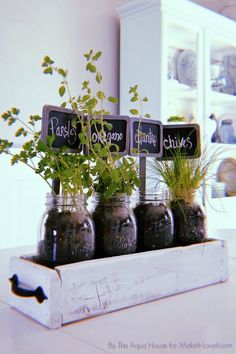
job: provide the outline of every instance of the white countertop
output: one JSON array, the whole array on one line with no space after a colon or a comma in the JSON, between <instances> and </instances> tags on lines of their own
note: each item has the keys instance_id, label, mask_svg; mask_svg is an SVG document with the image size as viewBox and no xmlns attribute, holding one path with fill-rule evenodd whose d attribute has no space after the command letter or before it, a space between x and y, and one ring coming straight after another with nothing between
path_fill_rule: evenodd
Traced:
<instances>
[{"instance_id":1,"label":"white countertop","mask_svg":"<svg viewBox=\"0 0 236 354\"><path fill-rule=\"evenodd\" d=\"M230 233L219 233L218 238L228 239L229 247L229 282L213 285L162 299L152 302L71 324L56 330L50 330L39 324L8 306L8 263L10 257L34 252L33 246L0 250L0 339L1 353L6 354L93 354L110 353L139 354L147 353L174 354L182 353L191 354L207 353L213 354L236 353L236 240L236 231L232 229Z\"/></svg>"}]
</instances>

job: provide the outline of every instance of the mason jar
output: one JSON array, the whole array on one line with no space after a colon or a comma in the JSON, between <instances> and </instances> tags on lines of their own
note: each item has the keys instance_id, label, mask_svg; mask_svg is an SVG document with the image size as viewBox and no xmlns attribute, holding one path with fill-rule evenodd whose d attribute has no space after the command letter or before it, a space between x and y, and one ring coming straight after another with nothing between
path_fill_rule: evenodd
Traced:
<instances>
[{"instance_id":1,"label":"mason jar","mask_svg":"<svg viewBox=\"0 0 236 354\"><path fill-rule=\"evenodd\" d=\"M40 263L49 267L53 267L70 263L88 260L94 258L95 248L95 230L93 221L87 210L86 203L87 199L85 194L76 196L76 198L66 197L59 195L47 194L46 199L46 210L43 215L40 223L39 232L39 238L37 248L37 256L39 263Z\"/></svg>"},{"instance_id":2,"label":"mason jar","mask_svg":"<svg viewBox=\"0 0 236 354\"><path fill-rule=\"evenodd\" d=\"M93 219L95 224L96 240L96 256L99 257L115 256L135 253L137 246L137 229L135 216L130 204L130 199L126 194L122 193L117 194L106 199L102 194L96 193L94 197L94 206Z\"/></svg>"},{"instance_id":3,"label":"mason jar","mask_svg":"<svg viewBox=\"0 0 236 354\"><path fill-rule=\"evenodd\" d=\"M201 197L197 191L190 191L186 192L180 192L176 193L171 203L171 207L174 219L175 231L175 238L178 245L187 245L204 242L207 236L207 231L206 216L204 207L202 203Z\"/></svg>"},{"instance_id":4,"label":"mason jar","mask_svg":"<svg viewBox=\"0 0 236 354\"><path fill-rule=\"evenodd\" d=\"M174 245L174 231L173 218L172 213L168 206L168 195L167 191L150 191L146 193L139 195L139 199L134 211L137 220L138 234L138 251L145 251L161 249L171 247Z\"/></svg>"}]
</instances>

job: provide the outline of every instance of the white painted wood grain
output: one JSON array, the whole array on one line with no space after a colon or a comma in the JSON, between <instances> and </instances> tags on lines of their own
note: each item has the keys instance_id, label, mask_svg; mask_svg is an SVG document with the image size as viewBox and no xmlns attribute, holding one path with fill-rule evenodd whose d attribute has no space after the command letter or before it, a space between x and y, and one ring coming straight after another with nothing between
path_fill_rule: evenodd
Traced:
<instances>
[{"instance_id":1,"label":"white painted wood grain","mask_svg":"<svg viewBox=\"0 0 236 354\"><path fill-rule=\"evenodd\" d=\"M213 240L201 244L140 253L75 263L57 267L53 270L23 259L14 257L10 264L10 276L16 273L21 281L33 288L41 285L49 299L40 304L33 298L22 298L10 293L10 305L50 328L57 328L63 324L113 311L119 309L150 301L189 290L228 280L227 247L225 240Z\"/></svg>"},{"instance_id":2,"label":"white painted wood grain","mask_svg":"<svg viewBox=\"0 0 236 354\"><path fill-rule=\"evenodd\" d=\"M223 241L213 241L202 244L148 252L72 264L57 268L62 280L62 300L63 324L87 317L89 317L157 299L192 289L227 280L227 255L226 246Z\"/></svg>"},{"instance_id":3,"label":"white painted wood grain","mask_svg":"<svg viewBox=\"0 0 236 354\"><path fill-rule=\"evenodd\" d=\"M24 298L16 295L11 292L11 288L10 286L9 302L11 306L41 323L50 328L57 328L61 327L62 321L61 296L61 279L56 271L46 267L44 267L32 262L21 258L13 257L10 261L9 277L12 277L13 274L17 274L22 287L26 286L30 289L35 289L40 285L48 299L43 301L40 305L34 297L30 298Z\"/></svg>"}]
</instances>

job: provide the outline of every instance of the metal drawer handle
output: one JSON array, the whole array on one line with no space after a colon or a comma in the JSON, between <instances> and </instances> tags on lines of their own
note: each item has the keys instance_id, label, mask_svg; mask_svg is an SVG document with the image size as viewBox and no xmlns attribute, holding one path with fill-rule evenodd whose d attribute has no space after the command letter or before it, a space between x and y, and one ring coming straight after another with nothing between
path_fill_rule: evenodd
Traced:
<instances>
[{"instance_id":1,"label":"metal drawer handle","mask_svg":"<svg viewBox=\"0 0 236 354\"><path fill-rule=\"evenodd\" d=\"M11 291L15 294L22 297L36 297L37 301L41 304L44 300L48 299L43 290L41 286L39 286L34 290L25 289L19 286L19 280L17 275L15 273L9 280L11 283Z\"/></svg>"}]
</instances>

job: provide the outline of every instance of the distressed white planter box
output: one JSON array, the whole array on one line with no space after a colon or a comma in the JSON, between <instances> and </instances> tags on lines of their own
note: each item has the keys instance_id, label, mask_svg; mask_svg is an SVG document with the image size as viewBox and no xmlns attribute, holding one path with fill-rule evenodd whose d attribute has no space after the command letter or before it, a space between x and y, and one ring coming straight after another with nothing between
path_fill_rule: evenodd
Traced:
<instances>
[{"instance_id":1,"label":"distressed white planter box","mask_svg":"<svg viewBox=\"0 0 236 354\"><path fill-rule=\"evenodd\" d=\"M227 255L226 241L218 240L209 240L203 243L161 250L87 261L70 264L50 269L32 262L29 255L28 259L13 257L10 262L10 277L16 274L22 287L28 286L31 290L41 286L47 298L40 304L35 297L24 298L14 294L10 289L10 305L18 310L50 328L59 328L64 324L154 300L193 289L221 282L225 282L228 278Z\"/></svg>"}]
</instances>

